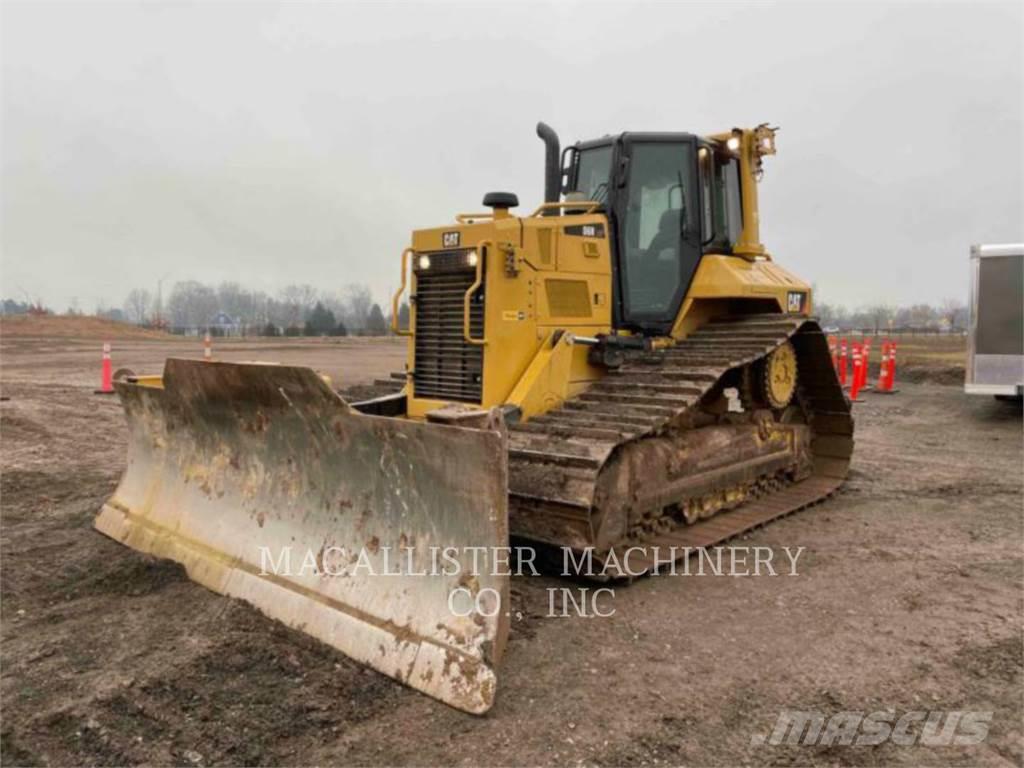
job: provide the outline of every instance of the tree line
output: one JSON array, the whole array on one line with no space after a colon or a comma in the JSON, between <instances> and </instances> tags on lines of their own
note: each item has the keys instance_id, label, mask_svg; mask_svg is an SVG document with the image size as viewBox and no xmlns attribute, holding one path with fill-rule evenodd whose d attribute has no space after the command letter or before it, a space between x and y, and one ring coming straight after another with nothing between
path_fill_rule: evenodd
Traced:
<instances>
[{"instance_id":1,"label":"tree line","mask_svg":"<svg viewBox=\"0 0 1024 768\"><path fill-rule=\"evenodd\" d=\"M196 281L180 281L173 285L166 300L145 289L134 289L127 294L122 308L98 306L94 314L116 320L181 332L207 330L245 335L383 335L390 330L390 313L386 314L365 285L352 284L337 292L320 292L308 284L292 284L280 289L275 295L246 289L236 282L225 282L213 287ZM825 328L872 330L876 333L894 328L926 330L963 330L967 323L967 307L959 299L946 299L935 305L922 303L902 306L880 303L849 309L845 306L821 301L814 301L813 311ZM6 298L0 307L3 314L52 313L39 302L21 302ZM403 302L399 312L400 327L408 327L408 305ZM71 306L64 314L83 314L76 306ZM228 325L215 321L229 319Z\"/></svg>"},{"instance_id":2,"label":"tree line","mask_svg":"<svg viewBox=\"0 0 1024 768\"><path fill-rule=\"evenodd\" d=\"M815 301L812 310L824 328L836 328L844 331L854 329L869 331L876 333L893 329L909 329L925 331L963 331L967 325L967 306L959 299L946 299L936 305L921 303L903 306L880 303L865 306L851 310L842 305Z\"/></svg>"},{"instance_id":3,"label":"tree line","mask_svg":"<svg viewBox=\"0 0 1024 768\"><path fill-rule=\"evenodd\" d=\"M302 335L329 336L360 335L383 335L389 332L390 320L365 285L351 284L336 292L319 291L309 284L288 284L273 295L263 291L250 290L235 282L224 282L216 286L189 280L175 282L166 299L141 288L132 289L126 296L121 314L126 322L182 332L203 330L234 335L297 336ZM408 307L403 305L400 316L408 314Z\"/></svg>"}]
</instances>

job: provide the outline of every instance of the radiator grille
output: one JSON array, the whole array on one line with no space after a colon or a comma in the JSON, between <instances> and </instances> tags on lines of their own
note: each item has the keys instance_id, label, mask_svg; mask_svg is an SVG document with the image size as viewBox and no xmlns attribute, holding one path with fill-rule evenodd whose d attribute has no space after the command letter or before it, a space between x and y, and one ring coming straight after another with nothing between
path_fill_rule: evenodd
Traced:
<instances>
[{"instance_id":1,"label":"radiator grille","mask_svg":"<svg viewBox=\"0 0 1024 768\"><path fill-rule=\"evenodd\" d=\"M433 254L431 269L418 270L415 303L415 355L413 376L415 397L478 403L482 401L482 381L483 347L465 342L463 335L464 294L475 281L475 269L461 265L457 267L443 254ZM482 286L474 293L470 314L470 327L472 338L482 338L484 329L484 291Z\"/></svg>"}]
</instances>

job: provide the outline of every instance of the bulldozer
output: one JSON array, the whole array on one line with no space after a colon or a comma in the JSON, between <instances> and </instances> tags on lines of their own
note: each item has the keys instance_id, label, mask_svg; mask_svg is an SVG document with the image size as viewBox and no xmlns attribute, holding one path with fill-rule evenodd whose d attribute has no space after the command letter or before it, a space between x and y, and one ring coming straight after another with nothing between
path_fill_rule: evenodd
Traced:
<instances>
[{"instance_id":1,"label":"bulldozer","mask_svg":"<svg viewBox=\"0 0 1024 768\"><path fill-rule=\"evenodd\" d=\"M312 368L269 363L168 359L162 374L127 377L115 383L129 423L128 464L120 485L96 518L98 530L135 549L182 563L192 579L222 594L238 597L395 679L466 712L484 714L495 703L498 664L510 629L511 542L528 542L542 552L584 554L601 569L592 578L634 577L828 497L844 481L853 447L853 420L821 329L813 318L811 287L776 263L759 239L758 187L765 158L776 153L776 129L766 124L709 135L628 132L562 147L554 130L540 122L536 131L545 144L544 202L527 215L515 215L516 194L492 191L483 197L484 212L458 214L452 223L415 231L400 258L401 286L392 301L392 331L408 338L406 368L372 392L340 389ZM629 561L628 575L606 568Z\"/></svg>"}]
</instances>

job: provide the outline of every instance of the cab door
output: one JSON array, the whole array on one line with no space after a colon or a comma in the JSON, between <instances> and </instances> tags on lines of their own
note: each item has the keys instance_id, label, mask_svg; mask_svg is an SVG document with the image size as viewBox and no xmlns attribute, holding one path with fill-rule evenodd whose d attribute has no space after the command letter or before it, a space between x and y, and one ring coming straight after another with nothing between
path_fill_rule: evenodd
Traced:
<instances>
[{"instance_id":1,"label":"cab door","mask_svg":"<svg viewBox=\"0 0 1024 768\"><path fill-rule=\"evenodd\" d=\"M671 329L698 265L701 254L701 226L697 174L697 138L689 134L624 134L619 138L614 183L615 191L613 207L617 288L618 326L648 333L665 334Z\"/></svg>"}]
</instances>

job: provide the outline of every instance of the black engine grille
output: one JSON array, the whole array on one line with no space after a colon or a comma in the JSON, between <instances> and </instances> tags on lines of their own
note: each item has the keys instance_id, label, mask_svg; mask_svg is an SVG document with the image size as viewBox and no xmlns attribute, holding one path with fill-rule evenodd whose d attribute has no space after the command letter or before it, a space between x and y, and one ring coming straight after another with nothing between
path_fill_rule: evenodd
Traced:
<instances>
[{"instance_id":1,"label":"black engine grille","mask_svg":"<svg viewBox=\"0 0 1024 768\"><path fill-rule=\"evenodd\" d=\"M475 280L475 269L466 265L460 254L431 254L430 269L416 271L415 322L415 356L413 376L415 396L480 404L482 397L483 347L466 342L463 336L464 296ZM470 313L470 329L473 338L482 338L484 329L484 291L482 285L473 295Z\"/></svg>"}]
</instances>

